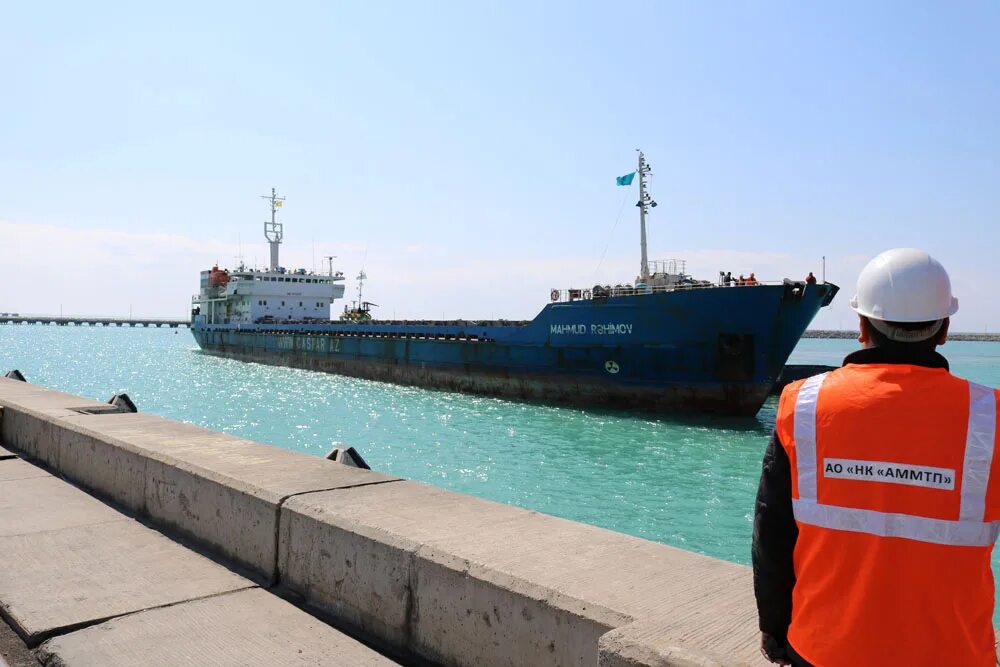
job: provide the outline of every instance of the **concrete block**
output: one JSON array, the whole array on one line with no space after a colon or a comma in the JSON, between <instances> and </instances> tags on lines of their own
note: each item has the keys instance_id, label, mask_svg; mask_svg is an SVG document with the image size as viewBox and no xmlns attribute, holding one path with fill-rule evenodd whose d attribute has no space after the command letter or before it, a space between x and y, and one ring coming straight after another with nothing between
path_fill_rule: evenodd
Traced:
<instances>
[{"instance_id":1,"label":"concrete block","mask_svg":"<svg viewBox=\"0 0 1000 667\"><path fill-rule=\"evenodd\" d=\"M129 521L130 519L64 481L43 472L41 476L28 477L12 480L4 480L2 474L7 464L0 462L0 537L20 535L116 521Z\"/></svg>"},{"instance_id":2,"label":"concrete block","mask_svg":"<svg viewBox=\"0 0 1000 667\"><path fill-rule=\"evenodd\" d=\"M700 637L687 635L672 624L672 617L659 617L636 622L608 632L599 641L599 667L727 667L746 666L763 667L769 664L759 653L759 635L756 624L756 613L754 608L753 619L748 619L744 627L734 632L730 626L728 634L717 634L720 627L727 624L717 622Z\"/></svg>"},{"instance_id":3,"label":"concrete block","mask_svg":"<svg viewBox=\"0 0 1000 667\"><path fill-rule=\"evenodd\" d=\"M613 532L409 482L304 495L290 500L283 506L278 565L282 583L300 592L312 603L353 624L371 618L393 619L392 627L383 630L393 643L406 640L411 650L443 664L516 665L520 664L593 665L599 660L598 639L611 630L645 618L671 618L670 631L682 641L679 645L693 654L712 646L742 646L743 639L752 640L754 607L748 569Z\"/></svg>"},{"instance_id":4,"label":"concrete block","mask_svg":"<svg viewBox=\"0 0 1000 667\"><path fill-rule=\"evenodd\" d=\"M276 448L151 415L137 414L108 414L70 417L62 420L61 471L71 478L138 511L160 524L200 541L221 554L269 579L276 569L278 507L285 498L301 493L392 481L398 478L374 472L338 465L318 457Z\"/></svg>"},{"instance_id":5,"label":"concrete block","mask_svg":"<svg viewBox=\"0 0 1000 667\"><path fill-rule=\"evenodd\" d=\"M40 460L54 467L58 467L58 451L53 434L56 421L69 416L78 416L83 412L97 412L118 411L115 407L102 402L48 389L40 386L0 377L0 407L3 411L3 417L0 421L0 443L8 449Z\"/></svg>"},{"instance_id":6,"label":"concrete block","mask_svg":"<svg viewBox=\"0 0 1000 667\"><path fill-rule=\"evenodd\" d=\"M281 583L302 594L308 602L361 629L445 665L596 664L598 638L612 628L630 621L630 617L583 597L574 598L553 587L551 568L547 578L530 579L514 568L495 568L498 553L528 549L528 561L540 556L531 543L519 539L512 528L542 515L409 482L304 495L290 500L283 506L279 556ZM565 555L556 552L548 561L565 561Z\"/></svg>"},{"instance_id":7,"label":"concrete block","mask_svg":"<svg viewBox=\"0 0 1000 667\"><path fill-rule=\"evenodd\" d=\"M278 567L281 584L303 597L307 603L329 614L364 635L376 638L384 645L400 650L406 649L410 642L410 632L412 556L419 544L371 525L361 525L335 511L326 512L327 503L314 505L305 501L311 494L289 499L282 508L279 538ZM317 494L325 496L350 493L346 491Z\"/></svg>"},{"instance_id":8,"label":"concrete block","mask_svg":"<svg viewBox=\"0 0 1000 667\"><path fill-rule=\"evenodd\" d=\"M0 422L0 443L6 448L19 454L39 460L53 467L57 467L57 437L58 429L53 420L37 413L27 413L8 406L4 410L3 418Z\"/></svg>"},{"instance_id":9,"label":"concrete block","mask_svg":"<svg viewBox=\"0 0 1000 667\"><path fill-rule=\"evenodd\" d=\"M134 521L127 520L33 533L0 537L0 553L4 553L4 566L0 570L0 612L29 645L34 645L55 633L102 621L120 615L160 606L251 587L250 582Z\"/></svg>"},{"instance_id":10,"label":"concrete block","mask_svg":"<svg viewBox=\"0 0 1000 667\"><path fill-rule=\"evenodd\" d=\"M341 466L314 456L268 446L151 415L108 412L113 406L54 392L20 382L0 383L0 403L5 409L0 438L15 449L46 463L74 482L157 523L200 542L269 581L276 570L278 506L287 497L301 493L397 480L381 473ZM97 410L97 414L81 414L81 410Z\"/></svg>"},{"instance_id":11,"label":"concrete block","mask_svg":"<svg viewBox=\"0 0 1000 667\"><path fill-rule=\"evenodd\" d=\"M47 641L38 651L46 665L77 667L176 667L180 665L197 665L205 667L301 667L321 665L342 665L354 667L379 667L395 663L266 591L251 589L121 617Z\"/></svg>"},{"instance_id":12,"label":"concrete block","mask_svg":"<svg viewBox=\"0 0 1000 667\"><path fill-rule=\"evenodd\" d=\"M544 585L424 546L417 552L413 566L414 612L411 617L411 650L444 665L490 665L512 667L523 665L593 665L596 660L596 648L600 637L617 624L628 621L622 615L598 605L567 597Z\"/></svg>"},{"instance_id":13,"label":"concrete block","mask_svg":"<svg viewBox=\"0 0 1000 667\"><path fill-rule=\"evenodd\" d=\"M113 501L139 515L146 515L147 459L140 448L109 438L102 438L77 425L74 420L82 420L100 418L95 415L76 415L55 421L48 437L52 441L51 467L75 483ZM40 421L45 424L49 417L41 416Z\"/></svg>"},{"instance_id":14,"label":"concrete block","mask_svg":"<svg viewBox=\"0 0 1000 667\"><path fill-rule=\"evenodd\" d=\"M35 410L56 410L60 409L81 410L112 410L117 409L101 401L86 398L46 388L39 385L16 381L0 377L0 406L30 404Z\"/></svg>"}]
</instances>

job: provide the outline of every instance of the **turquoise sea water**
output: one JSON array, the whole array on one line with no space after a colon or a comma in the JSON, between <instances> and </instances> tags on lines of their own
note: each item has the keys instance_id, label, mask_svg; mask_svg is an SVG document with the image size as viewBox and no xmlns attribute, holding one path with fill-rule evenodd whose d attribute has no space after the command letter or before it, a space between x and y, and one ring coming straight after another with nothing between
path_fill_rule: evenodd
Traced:
<instances>
[{"instance_id":1,"label":"turquoise sea water","mask_svg":"<svg viewBox=\"0 0 1000 667\"><path fill-rule=\"evenodd\" d=\"M355 446L373 468L434 485L624 532L740 563L748 563L753 505L762 455L775 419L776 399L771 399L755 418L658 417L547 406L397 386L306 371L220 359L200 352L188 330L35 326L0 326L0 373L18 367L30 382L105 401L116 392L127 391L141 410L314 455L323 455L337 443ZM984 384L1000 387L1000 343L952 342L942 348L955 373ZM802 340L790 362L837 365L858 344L850 340Z\"/></svg>"}]
</instances>

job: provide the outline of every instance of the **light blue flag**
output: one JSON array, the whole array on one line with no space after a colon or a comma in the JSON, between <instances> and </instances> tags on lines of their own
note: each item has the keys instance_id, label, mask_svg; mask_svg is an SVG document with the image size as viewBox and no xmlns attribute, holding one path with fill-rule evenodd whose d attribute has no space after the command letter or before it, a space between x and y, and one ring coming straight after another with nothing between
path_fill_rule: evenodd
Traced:
<instances>
[{"instance_id":1,"label":"light blue flag","mask_svg":"<svg viewBox=\"0 0 1000 667\"><path fill-rule=\"evenodd\" d=\"M616 182L618 186L630 186L634 178L636 172L632 171L631 173L616 178Z\"/></svg>"}]
</instances>

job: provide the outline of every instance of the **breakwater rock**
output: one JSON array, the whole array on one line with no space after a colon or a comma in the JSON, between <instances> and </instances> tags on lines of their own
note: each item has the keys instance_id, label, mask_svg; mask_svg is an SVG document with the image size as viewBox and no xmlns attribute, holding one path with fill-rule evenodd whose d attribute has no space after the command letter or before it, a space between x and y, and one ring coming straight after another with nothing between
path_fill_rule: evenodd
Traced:
<instances>
[{"instance_id":1,"label":"breakwater rock","mask_svg":"<svg viewBox=\"0 0 1000 667\"><path fill-rule=\"evenodd\" d=\"M803 334L802 338L825 339L855 339L858 335L858 331L854 330L808 330ZM948 339L954 341L991 342L1000 342L1000 333L971 333L949 332Z\"/></svg>"}]
</instances>

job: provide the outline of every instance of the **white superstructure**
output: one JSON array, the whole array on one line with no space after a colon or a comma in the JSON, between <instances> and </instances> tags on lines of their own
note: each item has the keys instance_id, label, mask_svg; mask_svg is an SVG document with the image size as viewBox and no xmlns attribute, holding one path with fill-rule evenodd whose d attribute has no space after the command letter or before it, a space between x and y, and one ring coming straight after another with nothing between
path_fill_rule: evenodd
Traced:
<instances>
[{"instance_id":1,"label":"white superstructure","mask_svg":"<svg viewBox=\"0 0 1000 667\"><path fill-rule=\"evenodd\" d=\"M329 322L333 300L343 297L345 290L343 272L333 272L332 263L327 274L311 272L304 269L288 270L279 265L278 248L283 236L282 225L275 220L276 210L285 199L278 197L273 189L269 198L271 206L271 220L265 223L265 236L270 244L270 269L260 270L241 265L233 272L215 267L201 272L200 292L192 298L193 308L192 317L194 322L204 324L289 323Z\"/></svg>"}]
</instances>

